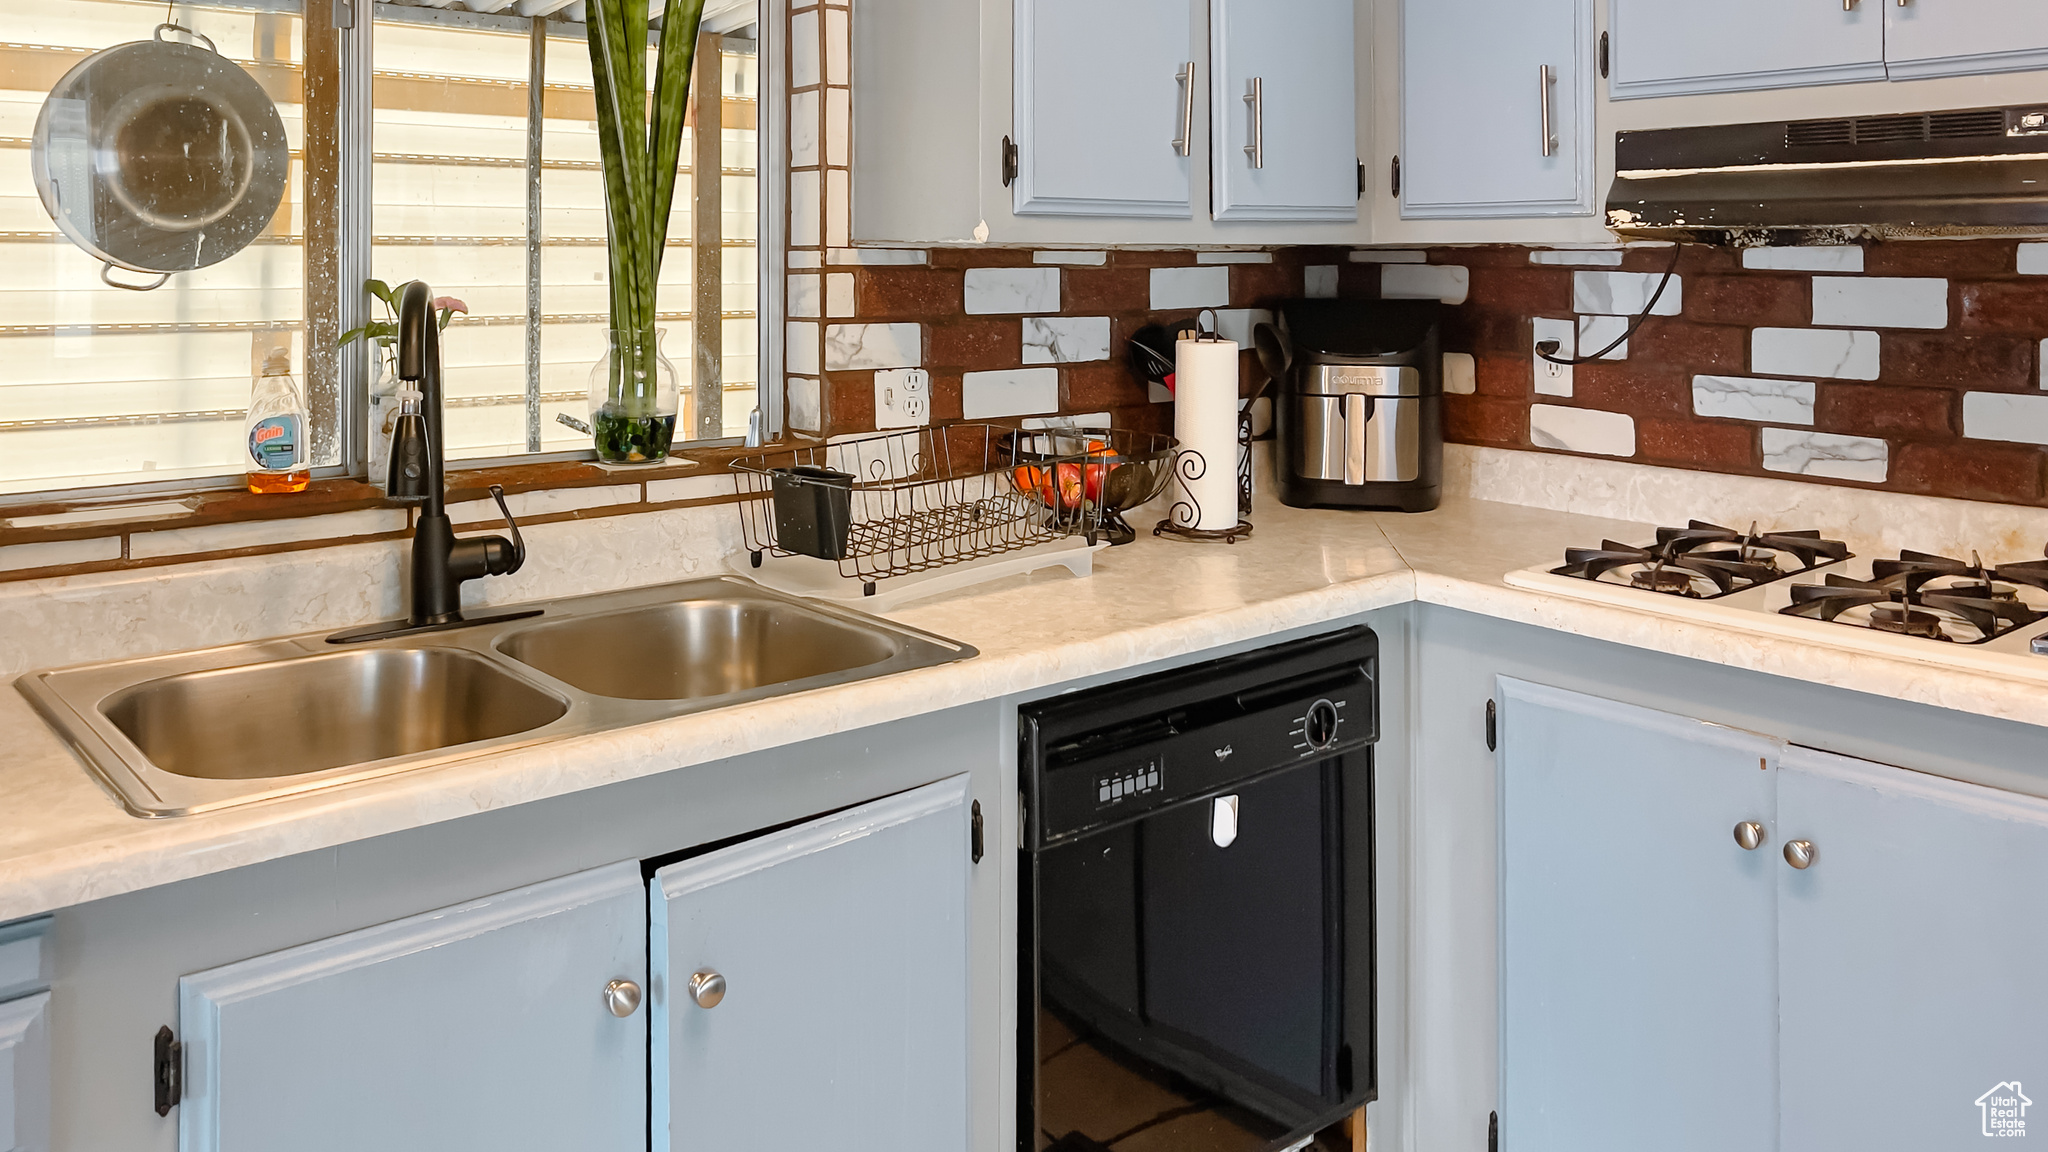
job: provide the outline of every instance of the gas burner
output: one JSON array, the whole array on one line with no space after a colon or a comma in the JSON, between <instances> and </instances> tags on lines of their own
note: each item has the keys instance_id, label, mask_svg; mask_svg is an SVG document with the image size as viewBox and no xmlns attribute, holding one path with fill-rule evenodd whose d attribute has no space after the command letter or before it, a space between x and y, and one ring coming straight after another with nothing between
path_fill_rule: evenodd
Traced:
<instances>
[{"instance_id":1,"label":"gas burner","mask_svg":"<svg viewBox=\"0 0 2048 1152\"><path fill-rule=\"evenodd\" d=\"M1563 566L1550 571L1557 575L1621 585L1662 594L1710 600L1850 558L1843 542L1823 539L1814 531L1759 534L1753 523L1747 534L1697 520L1682 528L1658 528L1655 544L1643 548L1604 540L1598 549L1568 548Z\"/></svg>"},{"instance_id":2,"label":"gas burner","mask_svg":"<svg viewBox=\"0 0 2048 1152\"><path fill-rule=\"evenodd\" d=\"M1997 582L1974 553L1969 563L1908 550L1894 560L1874 560L1871 580L1857 580L1829 572L1820 585L1796 584L1789 589L1792 603L1779 611L1786 614L1912 637L1968 644L1981 643L2048 617L2021 600L2015 587Z\"/></svg>"},{"instance_id":3,"label":"gas burner","mask_svg":"<svg viewBox=\"0 0 2048 1152\"><path fill-rule=\"evenodd\" d=\"M1942 617L1935 613L1899 606L1884 606L1871 609L1867 626L1874 630L1937 640L1950 640L1944 631Z\"/></svg>"}]
</instances>

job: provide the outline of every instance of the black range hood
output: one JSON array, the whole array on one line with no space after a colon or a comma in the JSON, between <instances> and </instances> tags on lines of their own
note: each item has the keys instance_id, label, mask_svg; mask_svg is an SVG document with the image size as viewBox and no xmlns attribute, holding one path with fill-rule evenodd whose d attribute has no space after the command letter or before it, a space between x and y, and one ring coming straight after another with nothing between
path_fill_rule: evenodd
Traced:
<instances>
[{"instance_id":1,"label":"black range hood","mask_svg":"<svg viewBox=\"0 0 2048 1152\"><path fill-rule=\"evenodd\" d=\"M1892 115L1619 132L1616 141L1616 176L1607 201L1607 225L1621 236L1742 245L1846 242L1867 239L2048 233L2048 104Z\"/></svg>"}]
</instances>

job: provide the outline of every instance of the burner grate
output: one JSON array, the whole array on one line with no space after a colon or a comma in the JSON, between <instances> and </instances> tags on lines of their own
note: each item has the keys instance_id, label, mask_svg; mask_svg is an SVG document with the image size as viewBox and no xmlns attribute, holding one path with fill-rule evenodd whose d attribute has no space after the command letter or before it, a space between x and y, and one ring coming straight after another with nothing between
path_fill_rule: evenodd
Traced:
<instances>
[{"instance_id":1,"label":"burner grate","mask_svg":"<svg viewBox=\"0 0 2048 1152\"><path fill-rule=\"evenodd\" d=\"M1632 587L1651 592L1700 599L1715 599L1851 558L1845 543L1822 538L1817 531L1759 533L1754 523L1746 533L1694 519L1684 528L1658 527L1654 544L1639 547L1606 540L1597 548L1568 548L1563 566L1550 570L1553 574Z\"/></svg>"},{"instance_id":2,"label":"burner grate","mask_svg":"<svg viewBox=\"0 0 2048 1152\"><path fill-rule=\"evenodd\" d=\"M1874 560L1871 580L1855 580L1836 573L1827 573L1822 584L1795 584L1789 589L1792 601L1781 613L1918 638L1969 644L1982 643L2048 617L2022 600L2012 584L2003 580L2004 569L1987 570L1975 552L1968 562L1909 550L1892 559Z\"/></svg>"}]
</instances>

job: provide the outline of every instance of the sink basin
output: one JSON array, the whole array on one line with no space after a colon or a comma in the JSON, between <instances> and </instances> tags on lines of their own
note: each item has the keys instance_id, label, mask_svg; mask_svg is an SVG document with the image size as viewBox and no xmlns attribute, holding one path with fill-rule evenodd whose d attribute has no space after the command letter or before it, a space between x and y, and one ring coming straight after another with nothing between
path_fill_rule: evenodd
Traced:
<instances>
[{"instance_id":1,"label":"sink basin","mask_svg":"<svg viewBox=\"0 0 2048 1152\"><path fill-rule=\"evenodd\" d=\"M449 648L387 648L358 650L182 674L145 682L110 695L99 709L157 768L180 776L225 780L250 780L299 775L512 735L551 723L567 712L568 704L468 652Z\"/></svg>"},{"instance_id":2,"label":"sink basin","mask_svg":"<svg viewBox=\"0 0 2048 1152\"><path fill-rule=\"evenodd\" d=\"M730 596L665 604L525 626L505 634L496 644L501 653L582 691L609 698L644 700L683 700L732 694L865 668L893 657L904 647L889 633L852 624L785 601Z\"/></svg>"}]
</instances>

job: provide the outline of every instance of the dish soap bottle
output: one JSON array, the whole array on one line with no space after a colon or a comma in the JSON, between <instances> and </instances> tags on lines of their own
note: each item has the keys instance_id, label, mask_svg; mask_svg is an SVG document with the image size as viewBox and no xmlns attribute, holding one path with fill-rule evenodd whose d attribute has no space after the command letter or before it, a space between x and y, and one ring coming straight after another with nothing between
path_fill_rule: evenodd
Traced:
<instances>
[{"instance_id":1,"label":"dish soap bottle","mask_svg":"<svg viewBox=\"0 0 2048 1152\"><path fill-rule=\"evenodd\" d=\"M303 398L290 372L289 350L275 347L267 354L261 375L254 380L246 424L247 486L252 493L284 493L304 491L309 481L306 435L308 421Z\"/></svg>"}]
</instances>

